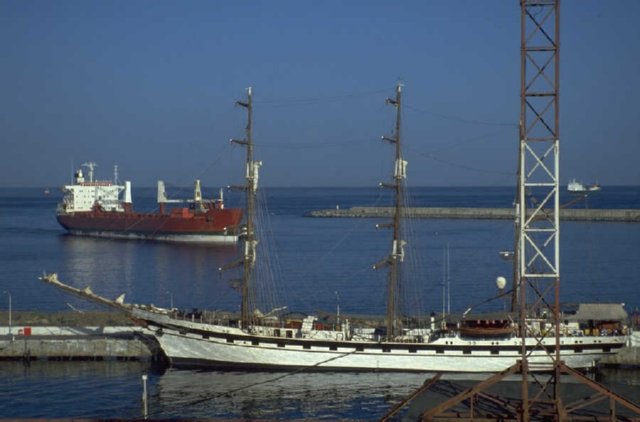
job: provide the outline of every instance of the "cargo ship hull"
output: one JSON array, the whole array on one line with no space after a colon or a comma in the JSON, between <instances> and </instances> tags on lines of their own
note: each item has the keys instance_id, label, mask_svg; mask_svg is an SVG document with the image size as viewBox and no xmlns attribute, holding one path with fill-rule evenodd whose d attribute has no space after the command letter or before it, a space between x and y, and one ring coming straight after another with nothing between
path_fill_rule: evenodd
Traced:
<instances>
[{"instance_id":1,"label":"cargo ship hull","mask_svg":"<svg viewBox=\"0 0 640 422\"><path fill-rule=\"evenodd\" d=\"M196 213L188 209L180 208L169 214L126 212L95 211L87 212L62 213L57 215L57 219L60 225L74 235L80 235L96 237L131 239L143 239L190 243L211 243L232 244L238 241L238 230L242 217L242 211L238 209L215 209L200 213Z\"/></svg>"}]
</instances>

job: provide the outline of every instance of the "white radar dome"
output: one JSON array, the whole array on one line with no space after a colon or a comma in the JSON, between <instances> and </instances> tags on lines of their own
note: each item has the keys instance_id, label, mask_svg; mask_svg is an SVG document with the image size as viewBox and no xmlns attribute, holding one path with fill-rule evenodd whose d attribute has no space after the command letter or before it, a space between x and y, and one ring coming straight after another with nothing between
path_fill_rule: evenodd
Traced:
<instances>
[{"instance_id":1,"label":"white radar dome","mask_svg":"<svg viewBox=\"0 0 640 422\"><path fill-rule=\"evenodd\" d=\"M499 289L501 290L505 288L507 281L505 277L501 276L500 276L496 278L496 284L498 288Z\"/></svg>"}]
</instances>

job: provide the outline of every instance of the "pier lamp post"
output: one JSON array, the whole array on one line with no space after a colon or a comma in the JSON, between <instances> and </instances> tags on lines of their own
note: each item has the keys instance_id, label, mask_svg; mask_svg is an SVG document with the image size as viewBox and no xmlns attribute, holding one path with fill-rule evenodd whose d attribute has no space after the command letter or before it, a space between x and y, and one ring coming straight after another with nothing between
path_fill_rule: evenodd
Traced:
<instances>
[{"instance_id":1,"label":"pier lamp post","mask_svg":"<svg viewBox=\"0 0 640 422\"><path fill-rule=\"evenodd\" d=\"M337 316L336 320L338 327L340 324L340 312L339 295L338 291L334 291L334 293L336 297L337 312Z\"/></svg>"},{"instance_id":2,"label":"pier lamp post","mask_svg":"<svg viewBox=\"0 0 640 422\"><path fill-rule=\"evenodd\" d=\"M11 337L12 333L12 297L9 291L3 291L8 295L9 301L9 334Z\"/></svg>"}]
</instances>

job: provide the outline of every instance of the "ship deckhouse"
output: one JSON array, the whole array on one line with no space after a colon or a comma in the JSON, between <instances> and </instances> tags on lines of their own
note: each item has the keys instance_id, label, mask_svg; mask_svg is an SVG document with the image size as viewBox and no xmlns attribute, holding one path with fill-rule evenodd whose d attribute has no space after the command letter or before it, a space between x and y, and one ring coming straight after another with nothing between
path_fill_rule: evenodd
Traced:
<instances>
[{"instance_id":1,"label":"ship deckhouse","mask_svg":"<svg viewBox=\"0 0 640 422\"><path fill-rule=\"evenodd\" d=\"M125 212L119 197L120 193L125 190L125 186L120 185L108 180L93 180L93 170L96 165L95 163L86 163L81 166L88 167L89 180L85 180L84 174L81 168L74 173L74 184L63 186L64 197L63 201L60 205L60 211L68 213L77 212L84 212L91 211L96 205L101 207L104 211Z\"/></svg>"}]
</instances>

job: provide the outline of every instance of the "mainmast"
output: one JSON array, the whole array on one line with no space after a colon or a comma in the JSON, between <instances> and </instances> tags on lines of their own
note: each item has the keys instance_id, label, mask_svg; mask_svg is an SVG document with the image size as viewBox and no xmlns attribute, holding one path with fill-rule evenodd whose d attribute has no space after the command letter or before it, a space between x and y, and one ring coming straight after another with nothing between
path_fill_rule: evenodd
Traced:
<instances>
[{"instance_id":1,"label":"mainmast","mask_svg":"<svg viewBox=\"0 0 640 422\"><path fill-rule=\"evenodd\" d=\"M396 95L395 99L388 98L385 103L393 105L396 109L396 119L394 135L390 137L383 136L381 140L386 141L395 146L394 176L392 184L381 182L380 186L394 190L394 208L393 219L390 224L377 225L376 227L388 227L393 229L392 252L388 257L374 265L374 269L389 267L387 291L387 313L386 317L387 339L391 340L402 332L398 316L400 265L404 258L404 246L406 242L401 239L401 223L403 207L403 199L404 181L406 177L406 171L407 161L402 159L401 150L401 102L402 84L398 83L396 90Z\"/></svg>"},{"instance_id":2,"label":"mainmast","mask_svg":"<svg viewBox=\"0 0 640 422\"><path fill-rule=\"evenodd\" d=\"M255 302L254 297L254 289L252 285L256 259L256 247L258 242L255 235L255 198L258 185L259 173L259 168L263 162L253 160L252 121L252 87L247 88L247 101L237 101L236 104L247 109L247 122L245 139L241 140L231 139L231 142L246 147L246 184L237 188L245 191L246 195L246 218L245 229L243 234L244 244L244 255L240 262L235 263L243 266L243 275L240 286L241 294L241 320L242 328L248 328L252 323L252 307ZM236 266L232 264L221 269L227 269Z\"/></svg>"}]
</instances>

